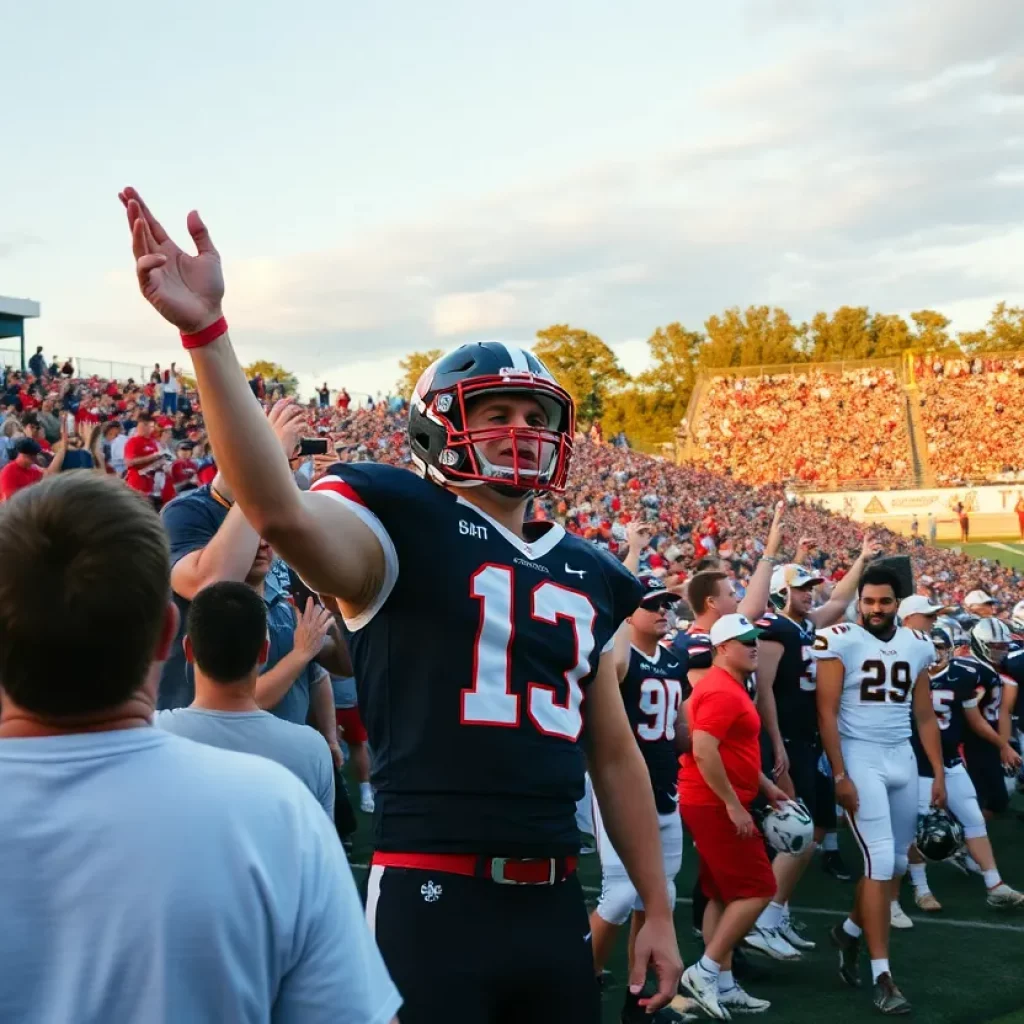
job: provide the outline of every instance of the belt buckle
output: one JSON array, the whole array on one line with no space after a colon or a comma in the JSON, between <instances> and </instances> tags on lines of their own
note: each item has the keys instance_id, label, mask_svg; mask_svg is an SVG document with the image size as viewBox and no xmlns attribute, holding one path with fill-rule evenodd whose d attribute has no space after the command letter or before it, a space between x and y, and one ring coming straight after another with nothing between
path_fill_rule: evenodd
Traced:
<instances>
[{"instance_id":1,"label":"belt buckle","mask_svg":"<svg viewBox=\"0 0 1024 1024\"><path fill-rule=\"evenodd\" d=\"M543 858L490 858L490 879L498 884L511 885L555 885L556 863L555 858L547 858L549 866L549 876L547 881L537 882L524 882L505 877L504 870L507 863L512 860L516 860L520 862L539 861Z\"/></svg>"}]
</instances>

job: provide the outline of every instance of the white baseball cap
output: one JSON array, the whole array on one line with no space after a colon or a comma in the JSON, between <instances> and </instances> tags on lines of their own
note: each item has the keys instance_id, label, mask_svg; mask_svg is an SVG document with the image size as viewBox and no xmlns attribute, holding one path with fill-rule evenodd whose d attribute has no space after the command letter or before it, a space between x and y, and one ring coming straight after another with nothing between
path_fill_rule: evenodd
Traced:
<instances>
[{"instance_id":1,"label":"white baseball cap","mask_svg":"<svg viewBox=\"0 0 1024 1024\"><path fill-rule=\"evenodd\" d=\"M720 617L712 626L710 632L710 639L712 646L718 646L732 640L748 640L755 639L761 635L763 631L754 626L745 616L738 614L731 614Z\"/></svg>"},{"instance_id":2,"label":"white baseball cap","mask_svg":"<svg viewBox=\"0 0 1024 1024\"><path fill-rule=\"evenodd\" d=\"M901 619L917 614L926 615L935 615L942 611L945 606L935 604L928 598L922 595L915 594L903 599L899 605L898 614Z\"/></svg>"},{"instance_id":3,"label":"white baseball cap","mask_svg":"<svg viewBox=\"0 0 1024 1024\"><path fill-rule=\"evenodd\" d=\"M770 583L770 593L776 595L791 588L799 588L809 585L817 585L824 582L824 578L810 573L800 565L792 563L778 566L773 570Z\"/></svg>"},{"instance_id":4,"label":"white baseball cap","mask_svg":"<svg viewBox=\"0 0 1024 1024\"><path fill-rule=\"evenodd\" d=\"M981 590L976 590L967 594L964 600L964 607L966 608L988 604L996 604L996 600Z\"/></svg>"}]
</instances>

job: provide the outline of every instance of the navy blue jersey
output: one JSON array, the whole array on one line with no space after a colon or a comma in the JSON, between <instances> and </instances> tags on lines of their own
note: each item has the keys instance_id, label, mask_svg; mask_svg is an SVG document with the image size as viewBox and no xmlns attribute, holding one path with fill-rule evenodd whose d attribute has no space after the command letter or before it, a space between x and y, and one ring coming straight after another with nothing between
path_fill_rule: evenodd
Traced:
<instances>
[{"instance_id":1,"label":"navy blue jersey","mask_svg":"<svg viewBox=\"0 0 1024 1024\"><path fill-rule=\"evenodd\" d=\"M631 646L629 666L621 688L627 714L649 772L657 808L660 814L674 813L677 808L676 784L679 766L675 740L678 714L681 703L691 695L684 663L669 650L659 645L652 657Z\"/></svg>"},{"instance_id":2,"label":"navy blue jersey","mask_svg":"<svg viewBox=\"0 0 1024 1024\"><path fill-rule=\"evenodd\" d=\"M979 675L977 662L963 658L954 658L946 668L930 678L930 688L933 705L940 732L943 763L949 768L960 761L960 746L969 732L963 709L978 706ZM923 777L933 777L933 771L918 737L915 720L912 716L912 743L918 764L918 774Z\"/></svg>"},{"instance_id":3,"label":"navy blue jersey","mask_svg":"<svg viewBox=\"0 0 1024 1024\"><path fill-rule=\"evenodd\" d=\"M1011 680L1019 685L1024 684L1024 650L1010 652L1004 661L1001 670L1003 674Z\"/></svg>"},{"instance_id":4,"label":"navy blue jersey","mask_svg":"<svg viewBox=\"0 0 1024 1024\"><path fill-rule=\"evenodd\" d=\"M972 656L961 659L977 669L978 677L976 684L976 692L978 696L978 706L982 716L997 731L1002 699L1003 680L1000 674L987 663ZM989 753L997 754L996 748L986 740L976 734L971 729L965 733L964 742L966 746Z\"/></svg>"},{"instance_id":5,"label":"navy blue jersey","mask_svg":"<svg viewBox=\"0 0 1024 1024\"><path fill-rule=\"evenodd\" d=\"M584 792L584 699L604 651L611 650L618 625L636 608L644 589L619 562L552 523L527 523L528 540L520 539L460 496L400 468L363 463L335 465L312 489L344 503L376 533L385 551L386 580L376 601L345 627L357 682L358 700L373 756L373 782L376 789L375 844L378 850L397 852L465 852L487 856L546 857L571 855L579 849L574 807Z\"/></svg>"},{"instance_id":6,"label":"navy blue jersey","mask_svg":"<svg viewBox=\"0 0 1024 1024\"><path fill-rule=\"evenodd\" d=\"M772 687L777 710L780 733L785 740L816 740L818 733L816 698L816 662L811 654L816 638L816 627L808 620L801 625L781 614L769 612L756 623L762 631L761 641L779 643L783 650Z\"/></svg>"},{"instance_id":7,"label":"navy blue jersey","mask_svg":"<svg viewBox=\"0 0 1024 1024\"><path fill-rule=\"evenodd\" d=\"M690 669L699 669L706 670L712 667L714 653L710 641L709 631L692 625L687 631L678 633L673 640L669 648L670 652L679 659L685 673Z\"/></svg>"}]
</instances>

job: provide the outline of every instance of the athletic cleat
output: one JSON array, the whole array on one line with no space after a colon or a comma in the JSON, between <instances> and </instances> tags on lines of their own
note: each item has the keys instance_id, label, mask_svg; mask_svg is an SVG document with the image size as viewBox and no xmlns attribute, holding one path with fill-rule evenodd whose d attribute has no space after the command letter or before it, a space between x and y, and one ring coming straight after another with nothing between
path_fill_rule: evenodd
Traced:
<instances>
[{"instance_id":1,"label":"athletic cleat","mask_svg":"<svg viewBox=\"0 0 1024 1024\"><path fill-rule=\"evenodd\" d=\"M783 918L778 930L779 934L795 949L799 952L812 950L816 948L816 942L805 938L800 934L804 927L796 922L787 913Z\"/></svg>"},{"instance_id":2,"label":"athletic cleat","mask_svg":"<svg viewBox=\"0 0 1024 1024\"><path fill-rule=\"evenodd\" d=\"M902 930L910 929L914 926L911 918L907 916L898 902L891 902L891 927Z\"/></svg>"},{"instance_id":3,"label":"athletic cleat","mask_svg":"<svg viewBox=\"0 0 1024 1024\"><path fill-rule=\"evenodd\" d=\"M852 876L843 859L839 850L825 851L822 856L822 867L825 872L840 881L844 882L848 882L852 880Z\"/></svg>"},{"instance_id":4,"label":"athletic cleat","mask_svg":"<svg viewBox=\"0 0 1024 1024\"><path fill-rule=\"evenodd\" d=\"M851 987L861 987L861 981L858 964L860 948L860 939L848 935L841 923L834 926L829 933L831 943L839 952L839 973L842 980Z\"/></svg>"},{"instance_id":5,"label":"athletic cleat","mask_svg":"<svg viewBox=\"0 0 1024 1024\"><path fill-rule=\"evenodd\" d=\"M932 892L928 891L926 892L915 892L915 902L918 908L926 912L938 912L942 910L942 906Z\"/></svg>"},{"instance_id":6,"label":"athletic cleat","mask_svg":"<svg viewBox=\"0 0 1024 1024\"><path fill-rule=\"evenodd\" d=\"M873 1004L883 1015L903 1015L911 1013L911 1007L909 1002L895 985L889 972L885 972L879 976L874 984L873 995Z\"/></svg>"},{"instance_id":7,"label":"athletic cleat","mask_svg":"<svg viewBox=\"0 0 1024 1024\"><path fill-rule=\"evenodd\" d=\"M988 891L986 901L988 905L1002 909L1007 909L1011 908L1018 909L1024 908L1024 894L1013 889L1005 883L1001 883Z\"/></svg>"},{"instance_id":8,"label":"athletic cleat","mask_svg":"<svg viewBox=\"0 0 1024 1024\"><path fill-rule=\"evenodd\" d=\"M719 1003L731 1013L759 1013L767 1011L771 1005L770 1001L752 996L737 984L723 992L719 991Z\"/></svg>"},{"instance_id":9,"label":"athletic cleat","mask_svg":"<svg viewBox=\"0 0 1024 1024\"><path fill-rule=\"evenodd\" d=\"M696 964L690 966L683 974L681 980L681 986L706 1014L716 1019L725 1020L730 1020L730 1012L720 1004L717 989L717 976L709 975Z\"/></svg>"},{"instance_id":10,"label":"athletic cleat","mask_svg":"<svg viewBox=\"0 0 1024 1024\"><path fill-rule=\"evenodd\" d=\"M756 926L746 935L742 941L747 948L779 961L792 961L800 959L801 953L789 943L782 935L779 929L769 929Z\"/></svg>"}]
</instances>

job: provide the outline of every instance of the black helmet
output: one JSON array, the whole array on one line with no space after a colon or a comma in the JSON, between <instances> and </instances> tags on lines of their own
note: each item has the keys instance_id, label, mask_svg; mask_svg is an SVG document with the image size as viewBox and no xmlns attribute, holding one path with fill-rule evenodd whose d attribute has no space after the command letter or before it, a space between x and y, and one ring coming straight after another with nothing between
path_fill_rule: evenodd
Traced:
<instances>
[{"instance_id":1,"label":"black helmet","mask_svg":"<svg viewBox=\"0 0 1024 1024\"><path fill-rule=\"evenodd\" d=\"M916 845L923 856L930 861L944 861L955 855L964 844L964 833L961 823L949 812L940 808L931 808L927 814L919 817L916 839Z\"/></svg>"},{"instance_id":2,"label":"black helmet","mask_svg":"<svg viewBox=\"0 0 1024 1024\"><path fill-rule=\"evenodd\" d=\"M573 400L535 354L500 341L464 344L432 364L421 376L411 397L408 430L412 459L424 477L436 482L465 486L488 484L511 494L564 489L572 454L575 421ZM468 404L486 394L526 395L536 400L546 415L545 425L524 427L499 424L466 430ZM511 465L497 465L487 460L477 445L503 439L511 440Z\"/></svg>"}]
</instances>

